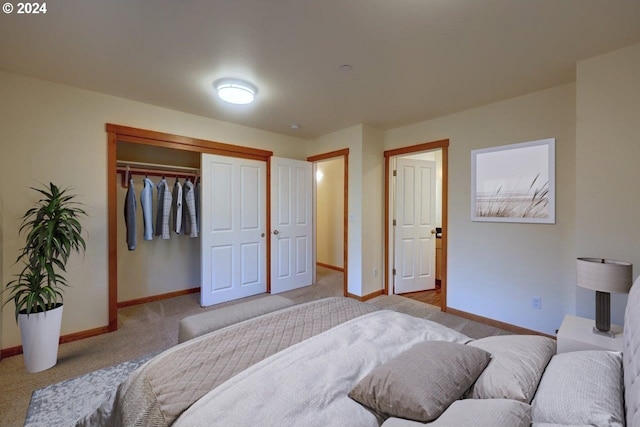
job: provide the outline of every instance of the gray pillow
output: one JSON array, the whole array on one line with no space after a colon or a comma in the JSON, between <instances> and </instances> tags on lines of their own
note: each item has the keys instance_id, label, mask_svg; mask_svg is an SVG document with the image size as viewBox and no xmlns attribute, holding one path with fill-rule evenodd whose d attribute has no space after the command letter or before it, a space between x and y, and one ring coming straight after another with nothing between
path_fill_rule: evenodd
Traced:
<instances>
[{"instance_id":1,"label":"gray pillow","mask_svg":"<svg viewBox=\"0 0 640 427\"><path fill-rule=\"evenodd\" d=\"M380 414L424 422L430 421L440 416L451 403L461 397L476 379L489 362L491 355L483 350L455 343L440 341L427 341L416 345L376 368L361 380L349 394L352 399Z\"/></svg>"},{"instance_id":2,"label":"gray pillow","mask_svg":"<svg viewBox=\"0 0 640 427\"><path fill-rule=\"evenodd\" d=\"M550 338L532 335L508 335L504 336L494 336L476 340L469 343L467 345L483 349L492 354L492 360L466 395L467 398L480 399L511 399L523 402L530 403L535 393L545 368L556 351L556 342Z\"/></svg>"},{"instance_id":3,"label":"gray pillow","mask_svg":"<svg viewBox=\"0 0 640 427\"><path fill-rule=\"evenodd\" d=\"M570 424L576 425L625 426L623 391L622 355L618 353L603 351L579 351L559 354L552 359L545 372L533 402L533 419L535 423Z\"/></svg>"}]
</instances>

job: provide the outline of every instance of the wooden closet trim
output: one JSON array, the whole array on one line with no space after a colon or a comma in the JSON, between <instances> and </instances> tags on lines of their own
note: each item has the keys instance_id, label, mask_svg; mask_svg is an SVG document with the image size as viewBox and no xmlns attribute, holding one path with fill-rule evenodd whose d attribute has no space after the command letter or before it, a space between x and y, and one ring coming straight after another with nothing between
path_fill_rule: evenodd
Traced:
<instances>
[{"instance_id":1,"label":"wooden closet trim","mask_svg":"<svg viewBox=\"0 0 640 427\"><path fill-rule=\"evenodd\" d=\"M236 157L266 161L269 157L273 155L272 151L258 149L199 139L159 132L117 125L108 123L106 126L106 132L117 134L117 141L143 144L175 149L212 154L219 154L232 157Z\"/></svg>"},{"instance_id":2,"label":"wooden closet trim","mask_svg":"<svg viewBox=\"0 0 640 427\"><path fill-rule=\"evenodd\" d=\"M108 332L117 330L117 198L117 184L115 179L117 154L117 142L123 142L148 145L195 152L266 161L268 173L272 151L258 149L165 133L107 123L106 127L107 137L107 175L108 215L108 313L109 323L107 327ZM266 233L267 241L266 259L267 271L267 290L270 290L270 233ZM268 175L267 174L266 189L267 228L269 226L270 196Z\"/></svg>"},{"instance_id":3,"label":"wooden closet trim","mask_svg":"<svg viewBox=\"0 0 640 427\"><path fill-rule=\"evenodd\" d=\"M385 268L384 289L384 294L388 294L389 288L389 274L386 270L389 265L389 238L390 232L389 228L390 216L389 208L390 194L390 158L396 156L433 150L442 149L442 259L443 269L441 283L441 311L447 312L446 298L447 290L447 256L448 222L448 155L449 139L440 140L391 150L384 151L385 167L385 180L384 189L385 193L384 222L384 264Z\"/></svg>"},{"instance_id":4,"label":"wooden closet trim","mask_svg":"<svg viewBox=\"0 0 640 427\"><path fill-rule=\"evenodd\" d=\"M321 154L308 157L307 161L312 162L316 162L340 157L344 158L344 181L343 222L343 295L348 297L348 216L348 170L349 148L343 149Z\"/></svg>"}]
</instances>

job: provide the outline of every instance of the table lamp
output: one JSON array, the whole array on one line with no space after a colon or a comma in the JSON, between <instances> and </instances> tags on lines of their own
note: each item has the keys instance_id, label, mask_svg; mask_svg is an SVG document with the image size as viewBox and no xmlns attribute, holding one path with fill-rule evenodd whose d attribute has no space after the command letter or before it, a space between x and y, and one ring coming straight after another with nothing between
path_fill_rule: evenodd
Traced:
<instances>
[{"instance_id":1,"label":"table lamp","mask_svg":"<svg viewBox=\"0 0 640 427\"><path fill-rule=\"evenodd\" d=\"M593 329L594 333L616 338L615 335L610 329L610 293L628 293L632 284L632 264L626 262L597 258L577 258L577 285L584 288L592 289L596 291L595 301L596 309L596 325Z\"/></svg>"}]
</instances>

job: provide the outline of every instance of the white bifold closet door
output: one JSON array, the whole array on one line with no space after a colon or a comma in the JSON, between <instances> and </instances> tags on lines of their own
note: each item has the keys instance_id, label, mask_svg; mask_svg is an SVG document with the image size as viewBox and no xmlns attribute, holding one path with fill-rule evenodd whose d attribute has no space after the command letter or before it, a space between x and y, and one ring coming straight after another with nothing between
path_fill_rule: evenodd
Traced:
<instances>
[{"instance_id":1,"label":"white bifold closet door","mask_svg":"<svg viewBox=\"0 0 640 427\"><path fill-rule=\"evenodd\" d=\"M314 247L313 239L312 182L312 163L304 161L282 158L272 157L271 164L271 293L278 293L310 285L313 279Z\"/></svg>"},{"instance_id":2,"label":"white bifold closet door","mask_svg":"<svg viewBox=\"0 0 640 427\"><path fill-rule=\"evenodd\" d=\"M207 154L202 154L201 163L201 270L202 274L201 289L201 306L207 306L266 292L266 233L268 228L266 221L266 162Z\"/></svg>"}]
</instances>

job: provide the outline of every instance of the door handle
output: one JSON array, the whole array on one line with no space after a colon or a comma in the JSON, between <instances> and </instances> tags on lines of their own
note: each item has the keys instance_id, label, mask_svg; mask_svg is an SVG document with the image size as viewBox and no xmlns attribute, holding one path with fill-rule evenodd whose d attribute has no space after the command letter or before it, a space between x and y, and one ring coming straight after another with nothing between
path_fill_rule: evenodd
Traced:
<instances>
[{"instance_id":1,"label":"door handle","mask_svg":"<svg viewBox=\"0 0 640 427\"><path fill-rule=\"evenodd\" d=\"M278 235L279 233L279 232L277 229L273 231L274 236L275 235Z\"/></svg>"},{"instance_id":2,"label":"door handle","mask_svg":"<svg viewBox=\"0 0 640 427\"><path fill-rule=\"evenodd\" d=\"M431 234L436 234L436 230L434 229L432 229L431 232Z\"/></svg>"},{"instance_id":3,"label":"door handle","mask_svg":"<svg viewBox=\"0 0 640 427\"><path fill-rule=\"evenodd\" d=\"M265 237L265 233L261 233L261 237Z\"/></svg>"}]
</instances>

